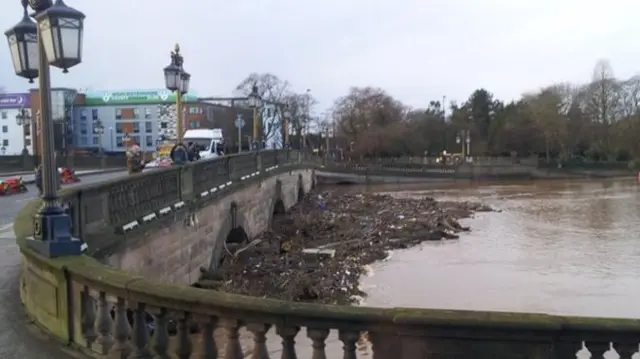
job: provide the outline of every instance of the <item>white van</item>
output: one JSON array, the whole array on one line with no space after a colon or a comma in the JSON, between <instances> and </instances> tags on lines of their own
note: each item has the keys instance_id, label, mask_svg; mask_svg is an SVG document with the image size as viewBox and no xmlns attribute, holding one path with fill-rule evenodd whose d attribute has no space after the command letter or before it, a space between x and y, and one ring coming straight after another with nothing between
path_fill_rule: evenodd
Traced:
<instances>
[{"instance_id":1,"label":"white van","mask_svg":"<svg viewBox=\"0 0 640 359\"><path fill-rule=\"evenodd\" d=\"M222 129L188 129L183 136L183 142L186 144L193 143L199 145L201 149L199 153L201 159L217 157L223 155L223 134Z\"/></svg>"}]
</instances>

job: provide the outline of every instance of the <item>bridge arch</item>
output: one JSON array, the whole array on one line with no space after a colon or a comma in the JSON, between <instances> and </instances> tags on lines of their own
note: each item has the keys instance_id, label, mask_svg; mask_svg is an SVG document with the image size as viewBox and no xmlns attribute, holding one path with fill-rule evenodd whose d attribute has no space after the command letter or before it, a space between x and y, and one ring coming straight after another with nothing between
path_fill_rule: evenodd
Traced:
<instances>
[{"instance_id":1,"label":"bridge arch","mask_svg":"<svg viewBox=\"0 0 640 359\"><path fill-rule=\"evenodd\" d=\"M249 238L248 234L245 229L245 219L243 213L239 210L238 205L235 201L232 201L229 206L228 214L224 217L219 219L222 223L219 230L213 238L215 244L212 249L211 258L209 266L209 270L214 270L220 266L226 254L226 247L230 244L242 244L248 242Z\"/></svg>"},{"instance_id":2,"label":"bridge arch","mask_svg":"<svg viewBox=\"0 0 640 359\"><path fill-rule=\"evenodd\" d=\"M304 182L301 174L298 177L298 186L297 197L297 201L300 202L304 199L305 194L304 187Z\"/></svg>"},{"instance_id":3,"label":"bridge arch","mask_svg":"<svg viewBox=\"0 0 640 359\"><path fill-rule=\"evenodd\" d=\"M284 215L286 211L286 207L282 198L282 184L281 180L277 180L275 186L274 195L271 202L271 206L272 210L270 214L270 219L269 223L271 224L277 217Z\"/></svg>"}]
</instances>

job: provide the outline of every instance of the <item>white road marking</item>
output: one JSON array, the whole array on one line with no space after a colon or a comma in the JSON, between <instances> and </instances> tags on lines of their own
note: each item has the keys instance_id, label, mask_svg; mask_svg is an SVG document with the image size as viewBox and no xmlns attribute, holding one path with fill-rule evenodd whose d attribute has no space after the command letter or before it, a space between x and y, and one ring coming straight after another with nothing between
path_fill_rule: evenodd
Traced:
<instances>
[{"instance_id":1,"label":"white road marking","mask_svg":"<svg viewBox=\"0 0 640 359\"><path fill-rule=\"evenodd\" d=\"M11 223L0 226L0 239L15 239L15 234L13 230L13 223Z\"/></svg>"}]
</instances>

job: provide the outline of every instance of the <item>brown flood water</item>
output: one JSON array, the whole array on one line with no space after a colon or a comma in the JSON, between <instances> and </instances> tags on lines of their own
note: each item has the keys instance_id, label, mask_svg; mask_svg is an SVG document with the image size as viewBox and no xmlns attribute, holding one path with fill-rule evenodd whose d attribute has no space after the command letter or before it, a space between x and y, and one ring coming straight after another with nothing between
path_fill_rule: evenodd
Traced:
<instances>
[{"instance_id":1,"label":"brown flood water","mask_svg":"<svg viewBox=\"0 0 640 359\"><path fill-rule=\"evenodd\" d=\"M472 228L471 232L454 241L430 242L411 249L395 251L389 260L373 265L374 274L362 281L369 295L364 304L371 306L401 306L456 309L515 311L578 315L640 318L640 307L637 302L640 291L640 185L631 180L548 181L428 186L413 186L401 185L335 187L340 191L393 192L405 196L431 196L441 199L481 201L502 210L502 213L482 213L462 222Z\"/></svg>"}]
</instances>

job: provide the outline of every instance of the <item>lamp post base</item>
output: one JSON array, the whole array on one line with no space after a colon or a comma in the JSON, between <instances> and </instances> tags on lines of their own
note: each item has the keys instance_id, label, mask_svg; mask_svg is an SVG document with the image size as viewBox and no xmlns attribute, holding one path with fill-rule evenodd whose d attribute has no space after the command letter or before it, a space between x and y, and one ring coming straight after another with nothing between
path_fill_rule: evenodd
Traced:
<instances>
[{"instance_id":1,"label":"lamp post base","mask_svg":"<svg viewBox=\"0 0 640 359\"><path fill-rule=\"evenodd\" d=\"M71 224L69 216L65 213L53 213L49 214L37 214L34 218L34 236L27 239L27 246L45 257L52 258L64 256L79 255L83 252L82 241L77 238L73 238L70 230Z\"/></svg>"}]
</instances>

